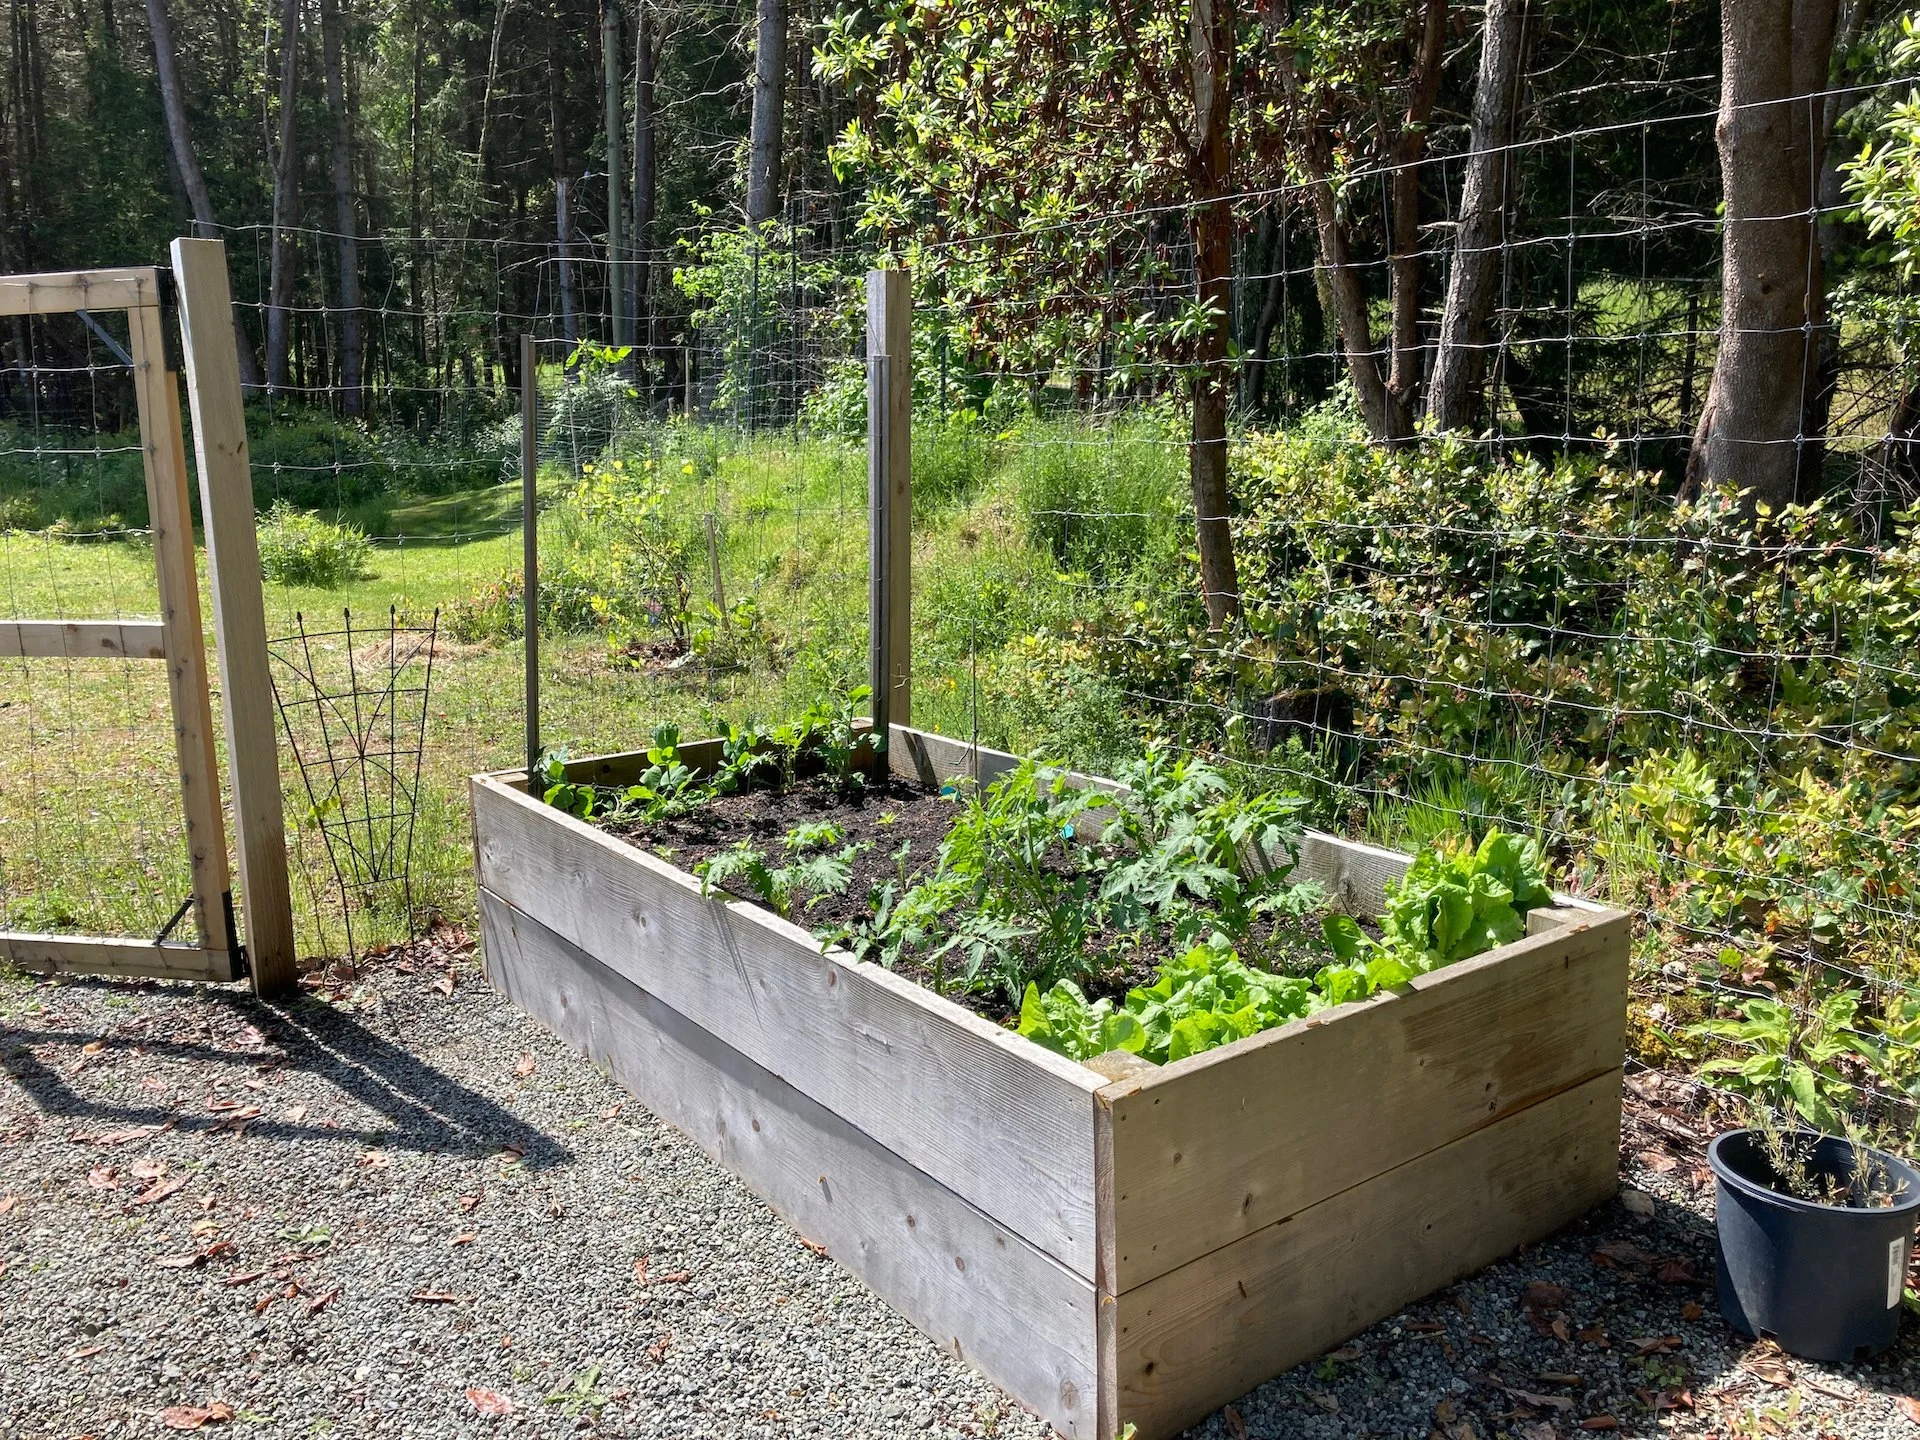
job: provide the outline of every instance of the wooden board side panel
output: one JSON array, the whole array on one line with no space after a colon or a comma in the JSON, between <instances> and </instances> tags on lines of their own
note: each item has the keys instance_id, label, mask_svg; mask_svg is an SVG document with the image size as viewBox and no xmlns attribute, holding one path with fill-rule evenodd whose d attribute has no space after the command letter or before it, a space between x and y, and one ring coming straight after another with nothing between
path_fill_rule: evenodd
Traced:
<instances>
[{"instance_id":1,"label":"wooden board side panel","mask_svg":"<svg viewBox=\"0 0 1920 1440\"><path fill-rule=\"evenodd\" d=\"M0 623L0 657L130 658L165 659L164 624L157 620L88 621L24 620Z\"/></svg>"},{"instance_id":2,"label":"wooden board side panel","mask_svg":"<svg viewBox=\"0 0 1920 1440\"><path fill-rule=\"evenodd\" d=\"M1138 1440L1161 1440L1260 1383L1320 1354L1401 1307L1557 1229L1610 1197L1616 1190L1621 1074L1617 1069L1357 1186L1115 1298L1117 1417L1138 1426ZM1307 1151L1308 1164L1325 1154Z\"/></svg>"},{"instance_id":3,"label":"wooden board side panel","mask_svg":"<svg viewBox=\"0 0 1920 1440\"><path fill-rule=\"evenodd\" d=\"M1115 1290L1123 1292L1341 1191L1622 1064L1627 986L1628 919L1608 914L1550 928L1541 935L1421 978L1402 992L1318 1016L1103 1089L1100 1102L1110 1113L1113 1189L1110 1269Z\"/></svg>"},{"instance_id":4,"label":"wooden board side panel","mask_svg":"<svg viewBox=\"0 0 1920 1440\"><path fill-rule=\"evenodd\" d=\"M206 948L178 942L161 943L121 937L51 935L0 931L0 958L26 972L43 975L82 974L225 983L236 979L231 955L223 948Z\"/></svg>"},{"instance_id":5,"label":"wooden board side panel","mask_svg":"<svg viewBox=\"0 0 1920 1440\"><path fill-rule=\"evenodd\" d=\"M490 980L515 1004L606 1067L656 1113L678 1128L942 1346L1032 1405L1069 1437L1110 1440L1096 1432L1095 1288L825 1108L493 894L482 889L483 944Z\"/></svg>"},{"instance_id":6,"label":"wooden board side panel","mask_svg":"<svg viewBox=\"0 0 1920 1440\"><path fill-rule=\"evenodd\" d=\"M1093 1097L1100 1077L872 965L825 952L811 937L754 906L703 897L690 874L483 776L472 784L480 884L857 1127L1088 1280L1094 1277Z\"/></svg>"}]
</instances>

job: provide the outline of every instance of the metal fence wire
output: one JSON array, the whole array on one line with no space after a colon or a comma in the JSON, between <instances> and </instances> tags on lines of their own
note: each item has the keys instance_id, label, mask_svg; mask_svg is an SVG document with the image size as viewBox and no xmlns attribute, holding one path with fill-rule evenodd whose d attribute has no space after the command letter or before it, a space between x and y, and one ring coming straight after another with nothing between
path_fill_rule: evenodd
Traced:
<instances>
[{"instance_id":1,"label":"metal fence wire","mask_svg":"<svg viewBox=\"0 0 1920 1440\"><path fill-rule=\"evenodd\" d=\"M402 761L417 768L416 900L455 912L470 882L461 776L522 757L519 336L536 337L542 738L574 755L643 745L656 722L695 733L731 714L773 718L863 677L868 617L861 275L880 260L913 270L914 723L1100 770L1157 733L1311 797L1316 824L1401 847L1494 824L1540 836L1562 884L1643 917L1632 1043L1649 1063L1695 1066L1728 1050L1690 1030L1709 1016L1754 1018L1750 1055L1819 1063L1821 1093L1840 1106L1909 1124L1920 1093L1920 659L1920 552L1912 538L1920 396L1910 350L1911 283L1866 234L1840 169L1912 79L1842 85L1812 100L1843 118L1808 163L1813 260L1830 279L1826 311L1805 326L1809 397L1793 448L1800 502L1762 517L1702 477L1695 450L1722 346L1720 181L1685 159L1711 153L1719 81L1683 56L1647 51L1552 88L1498 155L1508 198L1493 229L1483 405L1463 430L1381 435L1364 380L1400 373L1414 413L1433 375L1449 280L1465 254L1457 221L1472 156L1463 119L1441 119L1417 168L1420 226L1395 242L1388 213L1398 165L1358 165L1339 179L1354 253L1330 265L1311 178L1227 195L1234 239L1217 352L1181 339L1199 284L1186 207L1084 212L998 230L980 221L861 231L824 200L756 233L715 225L687 245L613 256L578 234L567 257L529 224L486 238L362 235L364 385L342 390L328 233L299 231L295 364L283 389L248 408L265 553L309 517L355 529L364 548L337 584L289 575L269 585L280 634L349 593L437 652ZM105 424L76 398L108 361L78 335L58 383L49 354L9 341L3 461L41 494L110 458L77 435ZM1235 577L1225 619L1202 603L1191 475L1224 450ZM271 226L228 230L245 327L262 333ZM4 546L16 571L76 543L53 509L12 510ZM651 306L631 348L610 346L613 262L639 268ZM1631 120L1587 124L1581 96L1610 83L1642 110ZM1196 399L1223 401L1224 435L1195 433ZM82 529L139 532L100 503ZM1364 302L1342 321L1336 281ZM1412 321L1391 323L1397 283Z\"/></svg>"}]
</instances>

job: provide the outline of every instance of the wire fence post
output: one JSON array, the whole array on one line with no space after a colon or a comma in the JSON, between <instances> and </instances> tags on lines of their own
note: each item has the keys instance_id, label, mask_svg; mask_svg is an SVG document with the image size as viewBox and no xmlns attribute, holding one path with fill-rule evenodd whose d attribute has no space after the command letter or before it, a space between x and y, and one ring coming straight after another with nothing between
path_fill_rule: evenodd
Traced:
<instances>
[{"instance_id":1,"label":"wire fence post","mask_svg":"<svg viewBox=\"0 0 1920 1440\"><path fill-rule=\"evenodd\" d=\"M910 563L911 507L911 287L907 270L870 270L867 279L868 440L870 532L870 633L869 676L873 727L885 737L891 724L911 724Z\"/></svg>"},{"instance_id":2,"label":"wire fence post","mask_svg":"<svg viewBox=\"0 0 1920 1440\"><path fill-rule=\"evenodd\" d=\"M524 710L525 714L528 793L538 794L538 764L541 752L539 702L538 638L539 628L538 558L537 528L538 410L536 351L533 335L522 334L520 344L521 394L521 457L523 500L523 588L525 652Z\"/></svg>"}]
</instances>

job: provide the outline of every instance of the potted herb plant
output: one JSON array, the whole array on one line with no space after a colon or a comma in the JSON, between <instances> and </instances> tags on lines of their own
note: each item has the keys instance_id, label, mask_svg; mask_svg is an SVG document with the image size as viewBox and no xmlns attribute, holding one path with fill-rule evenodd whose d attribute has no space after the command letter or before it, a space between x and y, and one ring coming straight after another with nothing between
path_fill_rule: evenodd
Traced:
<instances>
[{"instance_id":1,"label":"potted herb plant","mask_svg":"<svg viewBox=\"0 0 1920 1440\"><path fill-rule=\"evenodd\" d=\"M1755 1124L1719 1135L1710 1148L1709 1161L1716 1179L1717 1280L1723 1316L1737 1331L1772 1338L1789 1353L1832 1363L1849 1363L1888 1349L1896 1337L1916 1215L1920 1210L1920 1174L1898 1157L1870 1145L1856 1129L1839 1136L1801 1128L1797 1110L1789 1104L1784 1125L1764 1106L1755 1106Z\"/></svg>"}]
</instances>

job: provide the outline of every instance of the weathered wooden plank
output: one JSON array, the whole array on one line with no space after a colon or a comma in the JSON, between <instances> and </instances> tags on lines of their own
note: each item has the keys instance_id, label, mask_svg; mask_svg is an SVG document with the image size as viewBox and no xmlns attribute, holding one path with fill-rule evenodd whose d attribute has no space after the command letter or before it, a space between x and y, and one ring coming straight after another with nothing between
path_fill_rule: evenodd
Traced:
<instances>
[{"instance_id":1,"label":"weathered wooden plank","mask_svg":"<svg viewBox=\"0 0 1920 1440\"><path fill-rule=\"evenodd\" d=\"M1112 1128L1113 1218L1102 1239L1112 1247L1105 1272L1122 1293L1347 1188L1621 1065L1627 991L1628 917L1602 912L1418 978L1400 991L1318 1015L1108 1086L1100 1092L1101 1124Z\"/></svg>"},{"instance_id":2,"label":"weathered wooden plank","mask_svg":"<svg viewBox=\"0 0 1920 1440\"><path fill-rule=\"evenodd\" d=\"M1077 1276L842 1118L484 888L481 897L485 961L491 982L515 1004L587 1053L659 1115L682 1131L945 1349L1031 1403L1067 1436L1112 1440L1096 1433L1095 1294L1090 1280Z\"/></svg>"},{"instance_id":3,"label":"weathered wooden plank","mask_svg":"<svg viewBox=\"0 0 1920 1440\"><path fill-rule=\"evenodd\" d=\"M868 441L869 477L869 679L873 724L885 732L891 723L908 724L911 719L911 537L912 291L909 273L901 268L867 272Z\"/></svg>"},{"instance_id":4,"label":"weathered wooden plank","mask_svg":"<svg viewBox=\"0 0 1920 1440\"><path fill-rule=\"evenodd\" d=\"M83 309L103 311L159 306L161 297L157 273L151 266L0 276L0 317L61 314Z\"/></svg>"},{"instance_id":5,"label":"weathered wooden plank","mask_svg":"<svg viewBox=\"0 0 1920 1440\"><path fill-rule=\"evenodd\" d=\"M225 951L176 942L159 943L132 938L50 935L0 931L0 959L28 972L38 974L95 974L222 983L235 979L231 956Z\"/></svg>"},{"instance_id":6,"label":"weathered wooden plank","mask_svg":"<svg viewBox=\"0 0 1920 1440\"><path fill-rule=\"evenodd\" d=\"M1087 1279L1094 1275L1093 1096L1102 1078L876 966L825 951L809 934L753 905L701 897L697 880L672 865L542 804L496 778L476 777L472 786L480 883L855 1126Z\"/></svg>"},{"instance_id":7,"label":"weathered wooden plank","mask_svg":"<svg viewBox=\"0 0 1920 1440\"><path fill-rule=\"evenodd\" d=\"M56 657L79 658L119 657L148 659L165 659L164 625L158 620L91 621L22 620L0 623L0 657Z\"/></svg>"},{"instance_id":8,"label":"weathered wooden plank","mask_svg":"<svg viewBox=\"0 0 1920 1440\"><path fill-rule=\"evenodd\" d=\"M1621 1075L1616 1069L1330 1198L1113 1299L1118 1419L1138 1425L1138 1440L1160 1440L1267 1379L1315 1356L1395 1310L1554 1230L1610 1197L1616 1189ZM1329 1158L1325 1146L1301 1145L1297 1163L1314 1167ZM1375 1097L1381 1110L1395 1104L1393 1097Z\"/></svg>"},{"instance_id":9,"label":"weathered wooden plank","mask_svg":"<svg viewBox=\"0 0 1920 1440\"><path fill-rule=\"evenodd\" d=\"M228 772L251 981L258 994L281 994L296 987L297 969L277 739L250 466L224 245L218 240L177 239L172 246L192 415L228 755Z\"/></svg>"},{"instance_id":10,"label":"weathered wooden plank","mask_svg":"<svg viewBox=\"0 0 1920 1440\"><path fill-rule=\"evenodd\" d=\"M166 660L197 931L203 947L222 948L228 939L227 898L230 894L230 874L219 788L177 377L165 368L165 340L159 309L151 307L129 310L136 401L140 424L152 539L165 639Z\"/></svg>"}]
</instances>

